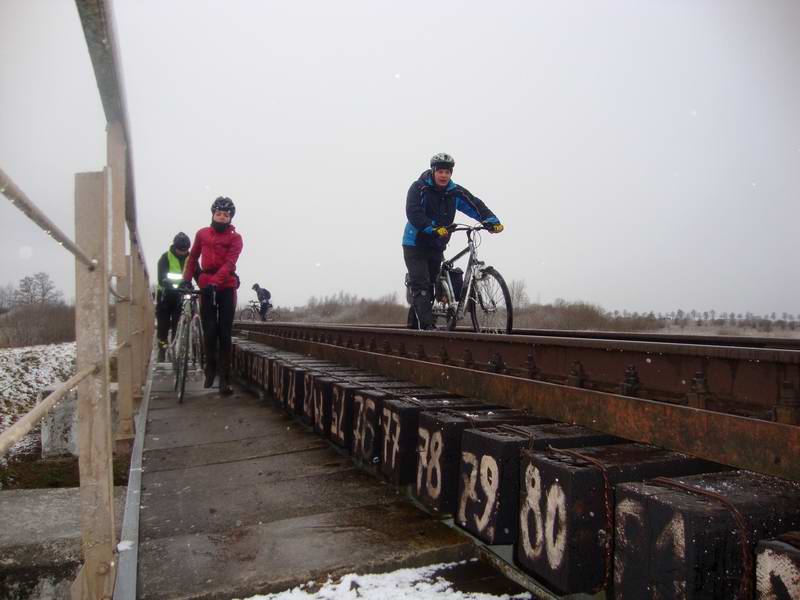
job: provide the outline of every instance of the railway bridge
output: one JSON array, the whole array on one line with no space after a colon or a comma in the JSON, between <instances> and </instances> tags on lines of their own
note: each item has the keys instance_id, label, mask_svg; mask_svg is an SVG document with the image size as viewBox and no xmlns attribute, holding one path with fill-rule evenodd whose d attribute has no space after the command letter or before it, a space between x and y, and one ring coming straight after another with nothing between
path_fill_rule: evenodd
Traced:
<instances>
[{"instance_id":1,"label":"railway bridge","mask_svg":"<svg viewBox=\"0 0 800 600\"><path fill-rule=\"evenodd\" d=\"M180 403L172 364L155 362L149 276L140 243L130 133L110 1L78 0L77 4L108 123L107 165L75 177L75 240L69 237L1 170L0 192L76 259L77 373L0 436L2 455L75 389L81 488L36 512L24 493L0 492L0 597L17 597L40 585L29 578L35 567L67 578L73 598L228 598L315 585L348 572L384 572L400 567L457 563L440 571L458 590L528 593L537 598L799 598L800 587L800 346L793 340L531 331L496 336L466 331L412 331L390 326L236 322L234 350L235 394L228 398L201 387L199 365L193 365ZM46 514L62 524L74 512L80 539L75 549L43 524ZM130 459L124 497L115 502L113 463L115 456ZM116 344L109 347L108 304L113 296L117 313ZM69 560L54 564L59 547Z\"/></svg>"}]
</instances>

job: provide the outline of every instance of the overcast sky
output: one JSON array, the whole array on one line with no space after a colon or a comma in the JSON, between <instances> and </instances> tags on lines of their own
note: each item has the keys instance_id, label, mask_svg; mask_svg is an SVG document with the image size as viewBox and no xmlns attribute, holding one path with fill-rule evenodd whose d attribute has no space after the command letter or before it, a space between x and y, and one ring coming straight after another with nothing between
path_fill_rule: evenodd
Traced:
<instances>
[{"instance_id":1,"label":"overcast sky","mask_svg":"<svg viewBox=\"0 0 800 600\"><path fill-rule=\"evenodd\" d=\"M798 229L800 210L800 5L796 0L544 1L277 1L116 0L115 5L132 134L140 230L151 271L177 231L193 234L210 221L209 205L218 194L230 196L238 206L234 222L245 241L239 268L245 297L254 281L271 289L276 304L293 305L342 290L368 297L401 290L404 270L401 247L406 191L437 151L456 157L454 179L486 202L507 227L503 235L482 237L481 257L509 279L525 279L532 300L586 300L610 309L800 312ZM101 169L105 161L105 122L77 10L68 0L0 0L0 166L68 233L73 234L73 173ZM74 260L3 200L0 283L13 283L35 271L46 270L70 298L74 293Z\"/></svg>"}]
</instances>

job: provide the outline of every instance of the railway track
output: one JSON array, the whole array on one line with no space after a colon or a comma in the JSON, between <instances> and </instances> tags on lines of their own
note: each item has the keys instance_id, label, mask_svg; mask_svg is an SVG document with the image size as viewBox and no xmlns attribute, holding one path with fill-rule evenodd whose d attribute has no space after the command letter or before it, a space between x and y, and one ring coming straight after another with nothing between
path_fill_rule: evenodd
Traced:
<instances>
[{"instance_id":1,"label":"railway track","mask_svg":"<svg viewBox=\"0 0 800 600\"><path fill-rule=\"evenodd\" d=\"M465 331L424 333L388 327L291 324L239 322L236 329L252 334L325 344L480 371L508 375L529 380L655 401L788 424L800 424L800 349L785 349L790 341L759 338L750 346L716 344L717 338L679 338L680 342L670 342L659 336L645 339L639 333L612 338L604 332L601 337L568 335L558 336L531 331L520 335L481 335ZM734 345L749 342L749 338L735 338ZM765 346L774 342L778 347Z\"/></svg>"},{"instance_id":2,"label":"railway track","mask_svg":"<svg viewBox=\"0 0 800 600\"><path fill-rule=\"evenodd\" d=\"M234 370L240 380L271 398L350 455L358 466L408 492L434 516L451 516L455 524L471 534L506 571L520 575L541 598L583 593L609 598L794 598L799 594L800 536L800 426L774 420L794 418L792 402L781 403L780 390L798 383L796 350L624 340L575 339L541 335L479 336L465 332L423 333L380 327L236 323ZM670 378L699 367L714 377L679 394ZM623 368L624 378L612 385L608 375L627 363L671 371L652 378L645 368L635 385L630 367ZM586 362L585 377L572 381L564 369L576 355ZM786 386L761 384L768 393L758 393L758 377L772 377ZM761 418L735 414L748 409ZM724 365L728 379L718 376Z\"/></svg>"},{"instance_id":3,"label":"railway track","mask_svg":"<svg viewBox=\"0 0 800 600\"><path fill-rule=\"evenodd\" d=\"M597 339L608 340L656 342L693 345L705 345L800 350L800 338L782 338L781 337L701 335L649 332L648 333L634 332L569 330L515 328L512 335L558 338ZM391 329L404 329L405 325L399 324L390 325L376 324L355 324L348 327ZM455 331L462 333L469 333L474 331L470 327L458 326Z\"/></svg>"}]
</instances>

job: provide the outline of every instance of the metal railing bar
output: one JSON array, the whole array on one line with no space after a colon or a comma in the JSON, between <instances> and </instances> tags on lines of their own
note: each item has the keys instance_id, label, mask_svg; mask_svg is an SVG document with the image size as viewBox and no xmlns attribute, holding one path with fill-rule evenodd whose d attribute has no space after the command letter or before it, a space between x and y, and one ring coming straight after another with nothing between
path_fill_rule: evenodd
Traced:
<instances>
[{"instance_id":1,"label":"metal railing bar","mask_svg":"<svg viewBox=\"0 0 800 600\"><path fill-rule=\"evenodd\" d=\"M109 292L118 302L130 301L130 297L121 295L110 285L109 286Z\"/></svg>"},{"instance_id":2,"label":"metal railing bar","mask_svg":"<svg viewBox=\"0 0 800 600\"><path fill-rule=\"evenodd\" d=\"M141 238L138 231L131 129L129 124L123 70L121 64L113 2L109 0L76 0L76 4L81 21L100 96L107 122L118 121L122 126L127 149L125 162L126 166L125 214L132 244L136 246L136 252L142 264L146 274L148 273L140 242Z\"/></svg>"},{"instance_id":3,"label":"metal railing bar","mask_svg":"<svg viewBox=\"0 0 800 600\"><path fill-rule=\"evenodd\" d=\"M4 432L0 434L0 457L4 454L36 425L50 410L53 406L84 379L95 372L98 366L94 365L84 369L68 380L38 404Z\"/></svg>"},{"instance_id":4,"label":"metal railing bar","mask_svg":"<svg viewBox=\"0 0 800 600\"><path fill-rule=\"evenodd\" d=\"M109 359L115 358L117 357L119 353L123 348L130 347L130 342L126 341L124 342L116 345L114 349L109 354Z\"/></svg>"},{"instance_id":5,"label":"metal railing bar","mask_svg":"<svg viewBox=\"0 0 800 600\"><path fill-rule=\"evenodd\" d=\"M98 265L97 260L90 257L53 223L26 195L0 167L0 191L20 210L43 230L47 235L52 237L92 271Z\"/></svg>"},{"instance_id":6,"label":"metal railing bar","mask_svg":"<svg viewBox=\"0 0 800 600\"><path fill-rule=\"evenodd\" d=\"M110 281L109 282L108 288L110 294L118 301L130 301L131 299L130 297L119 294L113 286ZM109 276L109 280L112 278Z\"/></svg>"},{"instance_id":7,"label":"metal railing bar","mask_svg":"<svg viewBox=\"0 0 800 600\"><path fill-rule=\"evenodd\" d=\"M151 354L151 358L148 370L145 389L139 411L136 418L135 435L131 458L125 506L118 550L118 563L116 573L116 583L113 595L114 600L135 600L137 596L136 592L138 565L139 515L141 501L140 497L144 441L153 379L153 373L155 362Z\"/></svg>"}]
</instances>

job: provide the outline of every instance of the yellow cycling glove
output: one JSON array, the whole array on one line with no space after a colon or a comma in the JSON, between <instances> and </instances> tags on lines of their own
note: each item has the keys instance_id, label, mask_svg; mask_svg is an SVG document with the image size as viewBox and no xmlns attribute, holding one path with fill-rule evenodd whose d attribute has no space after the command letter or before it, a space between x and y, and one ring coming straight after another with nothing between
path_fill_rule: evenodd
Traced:
<instances>
[{"instance_id":1,"label":"yellow cycling glove","mask_svg":"<svg viewBox=\"0 0 800 600\"><path fill-rule=\"evenodd\" d=\"M436 228L435 227L434 231L438 236L442 237L446 237L449 233L448 229L443 226L441 226Z\"/></svg>"}]
</instances>

